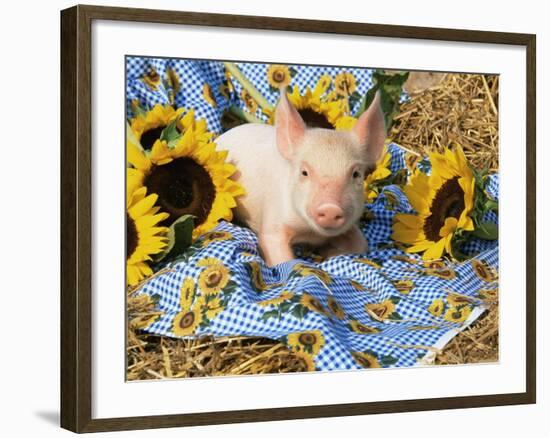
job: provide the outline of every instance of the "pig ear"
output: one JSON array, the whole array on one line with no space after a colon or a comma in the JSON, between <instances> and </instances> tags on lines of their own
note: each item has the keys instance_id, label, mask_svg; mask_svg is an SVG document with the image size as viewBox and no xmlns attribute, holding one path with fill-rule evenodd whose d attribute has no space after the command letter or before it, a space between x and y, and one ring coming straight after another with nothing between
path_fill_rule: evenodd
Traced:
<instances>
[{"instance_id":1,"label":"pig ear","mask_svg":"<svg viewBox=\"0 0 550 438\"><path fill-rule=\"evenodd\" d=\"M353 131L359 140L360 144L365 148L368 163L375 163L380 157L383 151L386 134L384 115L381 108L380 99L380 93L377 92L369 108L360 116L353 129Z\"/></svg>"},{"instance_id":2,"label":"pig ear","mask_svg":"<svg viewBox=\"0 0 550 438\"><path fill-rule=\"evenodd\" d=\"M275 117L276 138L278 150L285 159L290 160L294 152L293 150L304 135L306 128L305 124L299 113L289 101L285 90L281 89L281 96L277 105Z\"/></svg>"}]
</instances>

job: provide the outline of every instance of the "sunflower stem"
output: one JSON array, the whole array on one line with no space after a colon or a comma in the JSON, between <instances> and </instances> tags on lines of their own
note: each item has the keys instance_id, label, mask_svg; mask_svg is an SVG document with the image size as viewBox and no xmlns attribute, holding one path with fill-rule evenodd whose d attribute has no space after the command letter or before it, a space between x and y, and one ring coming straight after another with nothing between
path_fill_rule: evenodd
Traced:
<instances>
[{"instance_id":1,"label":"sunflower stem","mask_svg":"<svg viewBox=\"0 0 550 438\"><path fill-rule=\"evenodd\" d=\"M245 121L249 123L264 123L262 120L251 114L238 107L232 105L229 109L230 113L237 117L241 120Z\"/></svg>"},{"instance_id":2,"label":"sunflower stem","mask_svg":"<svg viewBox=\"0 0 550 438\"><path fill-rule=\"evenodd\" d=\"M234 63L228 62L224 62L225 67L250 95L262 109L272 112L274 108L257 89L244 75L237 65Z\"/></svg>"}]
</instances>

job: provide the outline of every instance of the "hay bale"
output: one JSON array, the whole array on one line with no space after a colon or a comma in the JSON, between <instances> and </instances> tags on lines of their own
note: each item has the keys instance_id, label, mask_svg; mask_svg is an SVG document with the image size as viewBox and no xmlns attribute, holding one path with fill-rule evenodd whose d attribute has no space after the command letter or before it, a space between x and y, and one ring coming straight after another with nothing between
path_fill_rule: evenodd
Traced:
<instances>
[{"instance_id":1,"label":"hay bale","mask_svg":"<svg viewBox=\"0 0 550 438\"><path fill-rule=\"evenodd\" d=\"M487 167L492 171L498 171L498 75L447 74L441 83L420 93L412 94L409 101L401 105L400 112L394 119L394 124L389 134L391 140L422 155L435 150L439 151L458 144L462 146L468 159L475 168Z\"/></svg>"}]
</instances>

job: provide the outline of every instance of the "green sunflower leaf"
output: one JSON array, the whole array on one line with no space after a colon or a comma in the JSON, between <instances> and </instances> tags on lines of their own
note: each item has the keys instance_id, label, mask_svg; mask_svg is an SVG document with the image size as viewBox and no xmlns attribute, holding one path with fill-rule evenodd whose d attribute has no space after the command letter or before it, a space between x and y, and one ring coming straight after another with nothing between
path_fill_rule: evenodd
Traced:
<instances>
[{"instance_id":1,"label":"green sunflower leaf","mask_svg":"<svg viewBox=\"0 0 550 438\"><path fill-rule=\"evenodd\" d=\"M167 236L168 243L165 249L155 257L155 261L168 261L184 254L185 250L190 247L192 240L192 235L194 227L194 220L192 215L184 215L179 218L168 228Z\"/></svg>"},{"instance_id":2,"label":"green sunflower leaf","mask_svg":"<svg viewBox=\"0 0 550 438\"><path fill-rule=\"evenodd\" d=\"M380 358L380 364L385 367L392 366L390 365L394 365L398 362L398 358L396 358L390 355L385 355Z\"/></svg>"},{"instance_id":3,"label":"green sunflower leaf","mask_svg":"<svg viewBox=\"0 0 550 438\"><path fill-rule=\"evenodd\" d=\"M476 237L486 240L494 240L498 239L498 225L492 222L483 222L475 228L472 234Z\"/></svg>"},{"instance_id":4,"label":"green sunflower leaf","mask_svg":"<svg viewBox=\"0 0 550 438\"><path fill-rule=\"evenodd\" d=\"M287 312L292 308L293 304L292 302L288 301L281 303L279 307L282 312Z\"/></svg>"},{"instance_id":5,"label":"green sunflower leaf","mask_svg":"<svg viewBox=\"0 0 550 438\"><path fill-rule=\"evenodd\" d=\"M308 309L304 306L300 304L296 304L298 305L295 305L291 312L292 315L301 320L305 317L304 316L308 313Z\"/></svg>"},{"instance_id":6,"label":"green sunflower leaf","mask_svg":"<svg viewBox=\"0 0 550 438\"><path fill-rule=\"evenodd\" d=\"M177 120L174 120L166 126L163 130L161 134L160 139L166 141L167 143L171 143L172 142L181 136L180 132L177 129Z\"/></svg>"},{"instance_id":7,"label":"green sunflower leaf","mask_svg":"<svg viewBox=\"0 0 550 438\"><path fill-rule=\"evenodd\" d=\"M390 315L389 315L388 319L393 320L401 320L404 318L396 311L395 311Z\"/></svg>"},{"instance_id":8,"label":"green sunflower leaf","mask_svg":"<svg viewBox=\"0 0 550 438\"><path fill-rule=\"evenodd\" d=\"M225 288L223 289L224 293L231 294L235 292L237 288L237 284L234 281L230 280L227 284Z\"/></svg>"},{"instance_id":9,"label":"green sunflower leaf","mask_svg":"<svg viewBox=\"0 0 550 438\"><path fill-rule=\"evenodd\" d=\"M269 310L271 311L267 311L262 315L261 319L263 320L266 320L272 318L276 318L278 315L278 310Z\"/></svg>"},{"instance_id":10,"label":"green sunflower leaf","mask_svg":"<svg viewBox=\"0 0 550 438\"><path fill-rule=\"evenodd\" d=\"M499 206L498 201L491 199L487 199L485 203L485 207L486 211L494 211L498 213L498 210Z\"/></svg>"}]
</instances>

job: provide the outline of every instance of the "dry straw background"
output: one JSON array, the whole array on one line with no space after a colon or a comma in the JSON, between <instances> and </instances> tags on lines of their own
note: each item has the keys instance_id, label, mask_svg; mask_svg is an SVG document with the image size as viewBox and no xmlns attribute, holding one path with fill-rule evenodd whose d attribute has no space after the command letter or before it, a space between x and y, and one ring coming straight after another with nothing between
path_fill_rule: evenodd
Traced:
<instances>
[{"instance_id":1,"label":"dry straw background","mask_svg":"<svg viewBox=\"0 0 550 438\"><path fill-rule=\"evenodd\" d=\"M478 168L488 167L493 171L498 171L498 76L485 75L412 73L405 89L411 94L411 99L402 105L389 134L390 139L409 151L424 155L428 152L459 144L464 148L467 157L472 165ZM135 297L129 291L128 298L127 380L161 379L168 378L295 372L307 370L305 364L281 343L270 339L249 337L209 337L193 340L181 340L149 335L139 330L154 316L154 306L146 297ZM441 351L436 351L435 364L458 364L498 361L499 334L498 329L498 299L488 305L488 310L472 326L461 332Z\"/></svg>"}]
</instances>

